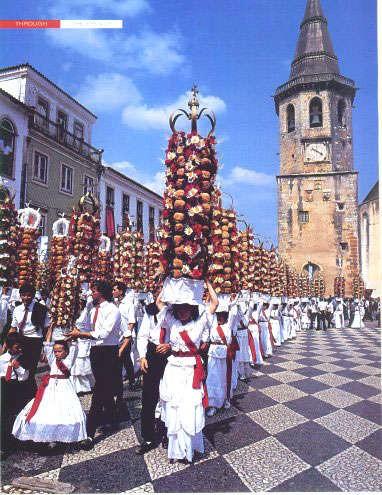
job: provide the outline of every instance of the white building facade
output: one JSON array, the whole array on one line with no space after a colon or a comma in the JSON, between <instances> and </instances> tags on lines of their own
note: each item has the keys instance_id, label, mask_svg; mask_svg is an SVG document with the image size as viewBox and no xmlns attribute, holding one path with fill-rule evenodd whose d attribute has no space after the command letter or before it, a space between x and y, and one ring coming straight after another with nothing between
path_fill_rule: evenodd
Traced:
<instances>
[{"instance_id":1,"label":"white building facade","mask_svg":"<svg viewBox=\"0 0 382 495\"><path fill-rule=\"evenodd\" d=\"M14 195L14 201L16 209L21 206L22 198L22 184L24 156L24 151L26 144L26 138L28 134L28 114L27 107L16 99L6 92L0 89L0 178Z\"/></svg>"},{"instance_id":2,"label":"white building facade","mask_svg":"<svg viewBox=\"0 0 382 495\"><path fill-rule=\"evenodd\" d=\"M161 212L163 207L162 198L161 196L118 171L106 166L100 180L99 187L100 202L101 228L109 237L112 233L110 230L110 221L107 221L107 216L113 215L115 233L125 226L127 213L134 229L142 231L146 242L153 241L156 235L156 230L159 225Z\"/></svg>"},{"instance_id":3,"label":"white building facade","mask_svg":"<svg viewBox=\"0 0 382 495\"><path fill-rule=\"evenodd\" d=\"M69 218L73 208L85 192L98 190L99 185L98 181L103 169L102 164L102 150L91 146L92 127L98 117L44 75L29 64L0 68L0 88L4 94L8 94L8 99L14 99L19 102L20 108L25 108L27 113L27 139L22 151L23 170L15 169L15 183L21 190L19 199L40 210L42 218L40 228L42 236L51 236L53 224L63 212Z\"/></svg>"}]
</instances>

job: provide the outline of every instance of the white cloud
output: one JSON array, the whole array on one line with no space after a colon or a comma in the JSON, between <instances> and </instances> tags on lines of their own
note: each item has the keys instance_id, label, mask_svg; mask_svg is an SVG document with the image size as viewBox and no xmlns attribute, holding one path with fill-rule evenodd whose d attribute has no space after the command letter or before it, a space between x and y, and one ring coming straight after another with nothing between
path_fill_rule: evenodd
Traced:
<instances>
[{"instance_id":1,"label":"white cloud","mask_svg":"<svg viewBox=\"0 0 382 495\"><path fill-rule=\"evenodd\" d=\"M240 166L236 166L230 170L228 175L226 177L220 176L221 181L223 186L229 186L237 184L242 184L254 186L268 186L274 183L274 176L272 175L261 172L256 172L255 170L246 168Z\"/></svg>"},{"instance_id":2,"label":"white cloud","mask_svg":"<svg viewBox=\"0 0 382 495\"><path fill-rule=\"evenodd\" d=\"M187 104L190 94L188 91L187 93L180 95L173 103L165 105L151 107L146 104L128 105L124 108L122 116L124 123L130 127L139 130L151 130L149 129L160 130L167 129L169 116L173 111L180 107L187 108ZM226 109L226 104L222 99L216 96L198 94L200 104L200 108L207 107L217 113L223 113Z\"/></svg>"},{"instance_id":3,"label":"white cloud","mask_svg":"<svg viewBox=\"0 0 382 495\"><path fill-rule=\"evenodd\" d=\"M127 35L125 30L101 30L89 29L83 30L68 29L64 30L46 30L46 36L57 46L66 50L118 68L144 70L152 74L163 75L170 73L186 63L185 57L181 52L182 37L179 32L157 33L149 29L144 30L137 34Z\"/></svg>"},{"instance_id":4,"label":"white cloud","mask_svg":"<svg viewBox=\"0 0 382 495\"><path fill-rule=\"evenodd\" d=\"M119 161L121 162L108 163L104 162L103 164L121 172L130 178L139 183L161 195L163 193L165 182L165 176L164 172L157 171L154 175L144 172L129 161Z\"/></svg>"},{"instance_id":5,"label":"white cloud","mask_svg":"<svg viewBox=\"0 0 382 495\"><path fill-rule=\"evenodd\" d=\"M145 12L149 12L151 9L147 0L56 0L49 2L48 7L50 14L62 19L77 19L75 18L89 19L93 18L99 11L125 17L134 17Z\"/></svg>"},{"instance_id":6,"label":"white cloud","mask_svg":"<svg viewBox=\"0 0 382 495\"><path fill-rule=\"evenodd\" d=\"M75 97L79 101L86 106L97 112L105 112L112 111L128 104L136 104L141 102L142 98L140 92L131 79L119 73L102 73L96 76L88 76L85 80L83 85Z\"/></svg>"}]
</instances>

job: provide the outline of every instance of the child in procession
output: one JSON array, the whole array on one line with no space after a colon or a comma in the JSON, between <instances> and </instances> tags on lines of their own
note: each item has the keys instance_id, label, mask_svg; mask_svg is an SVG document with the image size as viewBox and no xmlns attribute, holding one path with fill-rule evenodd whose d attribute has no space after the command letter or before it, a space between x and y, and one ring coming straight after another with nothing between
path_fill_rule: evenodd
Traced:
<instances>
[{"instance_id":1,"label":"child in procession","mask_svg":"<svg viewBox=\"0 0 382 495\"><path fill-rule=\"evenodd\" d=\"M57 442L68 443L79 442L87 438L86 425L86 416L70 379L70 371L76 358L77 350L77 344L70 344L66 341L57 341L51 344L51 328L47 334L46 342L44 342L44 351L51 371L43 377L35 397L21 410L16 419L13 427L12 434L21 441L30 441L49 444L49 447L55 447Z\"/></svg>"}]
</instances>

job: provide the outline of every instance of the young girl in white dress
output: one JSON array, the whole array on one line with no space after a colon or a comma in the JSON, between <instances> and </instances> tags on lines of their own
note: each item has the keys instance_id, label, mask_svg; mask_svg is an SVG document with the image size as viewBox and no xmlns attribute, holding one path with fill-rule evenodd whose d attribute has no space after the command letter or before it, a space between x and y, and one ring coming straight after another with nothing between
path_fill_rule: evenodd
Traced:
<instances>
[{"instance_id":1,"label":"young girl in white dress","mask_svg":"<svg viewBox=\"0 0 382 495\"><path fill-rule=\"evenodd\" d=\"M202 342L207 343L209 336L210 315L216 311L218 301L215 293L211 285L207 283L210 299L210 303L202 314L197 313L198 306L187 304L174 304L162 323L162 328L170 332L170 343L157 346L157 350L163 346L167 346L171 351L160 385L160 399L161 417L167 429L168 443L168 457L172 463L176 459L192 462L194 450L204 454L204 447L202 431L205 424L204 407L207 407L205 389L203 385L204 371L199 351ZM157 303L158 307L164 307L159 297Z\"/></svg>"},{"instance_id":2,"label":"young girl in white dress","mask_svg":"<svg viewBox=\"0 0 382 495\"><path fill-rule=\"evenodd\" d=\"M12 434L20 440L47 443L53 443L57 442L70 443L79 442L87 438L86 425L86 416L70 379L70 372L77 354L77 344L68 345L66 341L51 343L51 330L47 335L47 340L44 344L44 351L50 367L50 373L44 376L35 396L21 411L18 415L13 426Z\"/></svg>"}]
</instances>

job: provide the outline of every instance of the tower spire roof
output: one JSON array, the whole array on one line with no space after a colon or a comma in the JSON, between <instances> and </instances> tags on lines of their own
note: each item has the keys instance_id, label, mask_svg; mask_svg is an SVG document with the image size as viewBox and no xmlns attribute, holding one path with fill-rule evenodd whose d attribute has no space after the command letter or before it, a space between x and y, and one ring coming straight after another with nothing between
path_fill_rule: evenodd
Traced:
<instances>
[{"instance_id":1,"label":"tower spire roof","mask_svg":"<svg viewBox=\"0 0 382 495\"><path fill-rule=\"evenodd\" d=\"M300 34L298 40L294 59L291 66L290 80L303 75L322 74L340 74L338 60L334 52L327 25L327 20L324 16L320 0L307 0L304 18L300 26Z\"/></svg>"}]
</instances>

